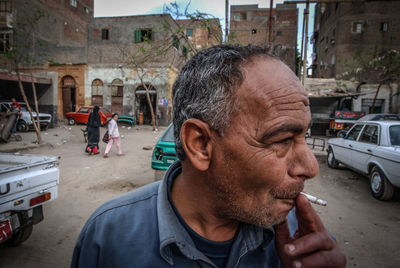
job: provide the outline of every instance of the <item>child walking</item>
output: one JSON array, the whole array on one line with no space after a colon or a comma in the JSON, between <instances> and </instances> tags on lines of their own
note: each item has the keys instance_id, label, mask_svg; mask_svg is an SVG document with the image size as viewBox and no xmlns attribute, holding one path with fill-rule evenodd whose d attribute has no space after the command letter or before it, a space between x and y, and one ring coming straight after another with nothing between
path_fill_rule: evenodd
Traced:
<instances>
[{"instance_id":1,"label":"child walking","mask_svg":"<svg viewBox=\"0 0 400 268\"><path fill-rule=\"evenodd\" d=\"M122 156L123 154L121 150L120 139L120 137L117 123L118 117L118 113L114 113L112 116L112 119L109 121L108 126L109 140L106 147L104 155L104 159L108 157L108 154L113 144L115 143L118 152L117 154L118 156Z\"/></svg>"}]
</instances>

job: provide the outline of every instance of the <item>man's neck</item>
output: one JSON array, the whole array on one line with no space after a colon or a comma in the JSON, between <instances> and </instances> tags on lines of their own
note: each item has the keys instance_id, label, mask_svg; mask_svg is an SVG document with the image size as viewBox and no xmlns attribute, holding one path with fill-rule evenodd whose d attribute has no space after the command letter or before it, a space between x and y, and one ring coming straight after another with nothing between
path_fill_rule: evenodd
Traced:
<instances>
[{"instance_id":1,"label":"man's neck","mask_svg":"<svg viewBox=\"0 0 400 268\"><path fill-rule=\"evenodd\" d=\"M191 172L187 169L183 168L181 174L174 180L171 191L171 196L177 210L188 226L198 234L207 239L213 241L226 241L231 239L234 237L239 225L239 222L229 219L221 218L218 214L216 202L216 198L210 195L211 190L207 189L207 180L202 175L195 172Z\"/></svg>"}]
</instances>

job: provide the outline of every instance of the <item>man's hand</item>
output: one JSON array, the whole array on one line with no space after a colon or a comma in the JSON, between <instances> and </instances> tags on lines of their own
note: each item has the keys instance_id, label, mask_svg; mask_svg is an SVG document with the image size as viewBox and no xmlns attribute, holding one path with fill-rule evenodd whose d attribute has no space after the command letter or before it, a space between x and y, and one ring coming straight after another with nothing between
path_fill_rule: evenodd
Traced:
<instances>
[{"instance_id":1,"label":"man's hand","mask_svg":"<svg viewBox=\"0 0 400 268\"><path fill-rule=\"evenodd\" d=\"M290 238L290 234L287 221L275 226L276 238L276 245L283 267L292 267L296 268L305 267L345 267L346 262L346 258L339 248L336 242L325 229L321 220L307 199L302 195L298 195L296 202L296 214L298 221L298 229L294 236Z\"/></svg>"}]
</instances>

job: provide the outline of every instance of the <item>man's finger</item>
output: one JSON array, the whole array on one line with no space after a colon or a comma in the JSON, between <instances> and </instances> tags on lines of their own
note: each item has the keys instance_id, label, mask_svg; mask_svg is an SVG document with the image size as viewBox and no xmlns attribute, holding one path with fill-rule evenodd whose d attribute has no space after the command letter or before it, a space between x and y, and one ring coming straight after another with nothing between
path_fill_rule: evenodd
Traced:
<instances>
[{"instance_id":1,"label":"man's finger","mask_svg":"<svg viewBox=\"0 0 400 268\"><path fill-rule=\"evenodd\" d=\"M285 221L281 223L274 226L275 232L275 240L277 248L281 248L282 247L289 242L290 242L290 233L287 220L286 218Z\"/></svg>"},{"instance_id":2,"label":"man's finger","mask_svg":"<svg viewBox=\"0 0 400 268\"><path fill-rule=\"evenodd\" d=\"M336 245L336 243L330 236L327 232L314 232L309 234L308 234L297 239L292 242L285 247L285 251L289 256L294 257L311 254L316 251L325 250L329 250L333 249Z\"/></svg>"},{"instance_id":3,"label":"man's finger","mask_svg":"<svg viewBox=\"0 0 400 268\"><path fill-rule=\"evenodd\" d=\"M306 197L300 194L296 199L296 216L298 220L299 224L299 230L302 235L307 234L313 232L324 231L325 229L322 222L320 218Z\"/></svg>"},{"instance_id":4,"label":"man's finger","mask_svg":"<svg viewBox=\"0 0 400 268\"><path fill-rule=\"evenodd\" d=\"M336 268L341 268L346 266L346 257L337 247L333 250L327 251L319 251L309 255L306 255L301 258L296 259L293 264L293 267L316 268L324 267L325 268L333 267Z\"/></svg>"}]
</instances>

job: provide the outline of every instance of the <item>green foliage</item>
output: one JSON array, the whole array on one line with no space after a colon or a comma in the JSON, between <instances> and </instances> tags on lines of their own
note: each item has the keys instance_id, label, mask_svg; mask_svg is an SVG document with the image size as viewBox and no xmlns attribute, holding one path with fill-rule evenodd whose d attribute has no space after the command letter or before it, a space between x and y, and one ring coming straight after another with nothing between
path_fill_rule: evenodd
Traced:
<instances>
[{"instance_id":1,"label":"green foliage","mask_svg":"<svg viewBox=\"0 0 400 268\"><path fill-rule=\"evenodd\" d=\"M35 38L35 29L38 24L41 20L48 15L42 10L36 7L23 21L19 21L14 23L12 37L13 41L8 50L3 54L5 58L11 61L16 65L15 68L19 68L24 65L34 66L33 65L44 63L40 60L45 56L44 49L44 44L40 41ZM39 50L35 48L42 48Z\"/></svg>"},{"instance_id":2,"label":"green foliage","mask_svg":"<svg viewBox=\"0 0 400 268\"><path fill-rule=\"evenodd\" d=\"M53 60L54 59L48 59L47 61L50 65L55 66L62 66L62 64Z\"/></svg>"}]
</instances>

